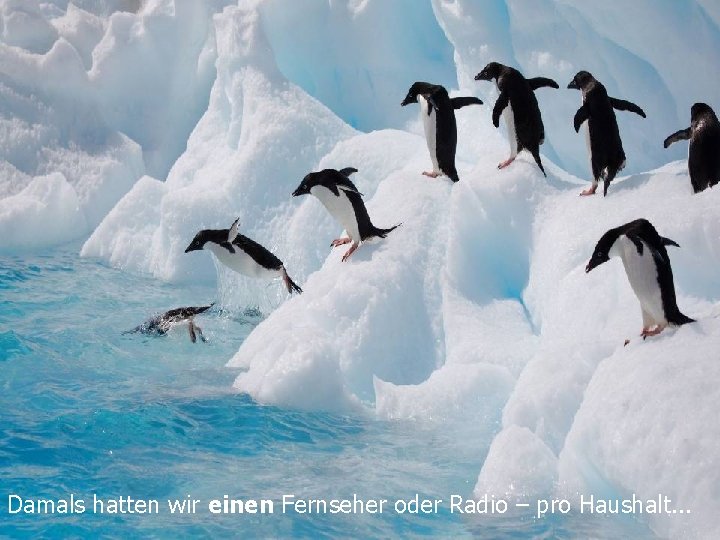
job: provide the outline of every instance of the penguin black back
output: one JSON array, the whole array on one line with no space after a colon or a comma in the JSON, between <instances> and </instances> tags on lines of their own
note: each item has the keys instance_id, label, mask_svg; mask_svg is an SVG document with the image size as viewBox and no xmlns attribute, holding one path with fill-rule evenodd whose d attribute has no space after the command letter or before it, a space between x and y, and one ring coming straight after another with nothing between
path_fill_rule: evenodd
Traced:
<instances>
[{"instance_id":1,"label":"penguin black back","mask_svg":"<svg viewBox=\"0 0 720 540\"><path fill-rule=\"evenodd\" d=\"M695 103L691 109L691 126L675 133L665 139L663 147L667 148L671 144L680 140L690 140L688 159L688 167L692 186L695 194L717 184L720 180L720 123L712 108L704 103Z\"/></svg>"}]
</instances>

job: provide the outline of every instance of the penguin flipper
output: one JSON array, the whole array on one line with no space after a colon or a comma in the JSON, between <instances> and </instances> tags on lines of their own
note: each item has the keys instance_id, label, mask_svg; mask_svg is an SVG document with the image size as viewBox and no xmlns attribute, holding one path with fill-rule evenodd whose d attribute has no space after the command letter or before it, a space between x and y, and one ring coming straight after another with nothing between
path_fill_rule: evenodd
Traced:
<instances>
[{"instance_id":1,"label":"penguin flipper","mask_svg":"<svg viewBox=\"0 0 720 540\"><path fill-rule=\"evenodd\" d=\"M680 245L671 239L664 237L660 237L662 244L662 245L669 246L674 246L679 248L681 246Z\"/></svg>"},{"instance_id":2,"label":"penguin flipper","mask_svg":"<svg viewBox=\"0 0 720 540\"><path fill-rule=\"evenodd\" d=\"M351 167L347 167L337 171L344 176L348 177L352 174L357 172L359 171L355 168Z\"/></svg>"},{"instance_id":3,"label":"penguin flipper","mask_svg":"<svg viewBox=\"0 0 720 540\"><path fill-rule=\"evenodd\" d=\"M634 112L644 118L646 118L645 112L637 105L631 102L611 97L610 100L612 107L618 110Z\"/></svg>"},{"instance_id":4,"label":"penguin flipper","mask_svg":"<svg viewBox=\"0 0 720 540\"><path fill-rule=\"evenodd\" d=\"M642 241L639 237L632 233L627 233L626 236L628 239L632 241L636 248L638 253L638 255L642 256L644 251L644 246Z\"/></svg>"},{"instance_id":5,"label":"penguin flipper","mask_svg":"<svg viewBox=\"0 0 720 540\"><path fill-rule=\"evenodd\" d=\"M429 94L425 96L429 104L437 110L440 110L431 94ZM432 107L428 107L428 115L430 115L432 111Z\"/></svg>"},{"instance_id":6,"label":"penguin flipper","mask_svg":"<svg viewBox=\"0 0 720 540\"><path fill-rule=\"evenodd\" d=\"M233 223L230 228L228 234L228 242L231 243L234 241L238 234L239 220L239 216Z\"/></svg>"},{"instance_id":7,"label":"penguin flipper","mask_svg":"<svg viewBox=\"0 0 720 540\"><path fill-rule=\"evenodd\" d=\"M531 90L535 91L539 88L545 87L549 87L553 88L558 89L559 87L558 83L551 79L543 77L536 77L528 80Z\"/></svg>"},{"instance_id":8,"label":"penguin flipper","mask_svg":"<svg viewBox=\"0 0 720 540\"><path fill-rule=\"evenodd\" d=\"M455 110L459 109L465 106L476 104L481 105L484 103L479 98L473 97L455 97L450 100L452 105Z\"/></svg>"},{"instance_id":9,"label":"penguin flipper","mask_svg":"<svg viewBox=\"0 0 720 540\"><path fill-rule=\"evenodd\" d=\"M231 253L235 254L235 250L232 245L231 242L227 241L229 242L223 242L219 244L222 247L226 249ZM237 237L237 231L235 237L234 239L238 238Z\"/></svg>"},{"instance_id":10,"label":"penguin flipper","mask_svg":"<svg viewBox=\"0 0 720 540\"><path fill-rule=\"evenodd\" d=\"M574 128L576 132L579 132L580 127L584 122L588 120L589 114L588 108L583 104L577 111L574 117L573 122Z\"/></svg>"},{"instance_id":11,"label":"penguin flipper","mask_svg":"<svg viewBox=\"0 0 720 540\"><path fill-rule=\"evenodd\" d=\"M672 134L665 139L663 143L664 148L668 148L672 144L679 141L683 140L687 140L691 138L691 128L690 127L678 131Z\"/></svg>"},{"instance_id":12,"label":"penguin flipper","mask_svg":"<svg viewBox=\"0 0 720 540\"><path fill-rule=\"evenodd\" d=\"M500 116L509 103L509 94L505 91L501 91L501 92L494 106L492 116L492 120L493 124L497 129L499 126L499 122Z\"/></svg>"}]
</instances>

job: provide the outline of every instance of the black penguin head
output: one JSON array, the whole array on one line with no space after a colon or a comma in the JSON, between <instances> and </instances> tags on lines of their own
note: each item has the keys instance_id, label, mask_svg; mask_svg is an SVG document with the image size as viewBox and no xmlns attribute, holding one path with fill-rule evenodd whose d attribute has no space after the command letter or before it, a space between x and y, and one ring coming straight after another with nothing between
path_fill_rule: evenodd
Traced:
<instances>
[{"instance_id":1,"label":"black penguin head","mask_svg":"<svg viewBox=\"0 0 720 540\"><path fill-rule=\"evenodd\" d=\"M417 98L419 95L428 96L432 94L442 87L425 82L418 81L418 82L413 83L403 101L401 102L401 106L405 106L412 103L417 103Z\"/></svg>"},{"instance_id":2,"label":"black penguin head","mask_svg":"<svg viewBox=\"0 0 720 540\"><path fill-rule=\"evenodd\" d=\"M585 71L579 71L573 78L566 88L571 89L577 89L581 90L585 89L595 80L593 76L589 72Z\"/></svg>"},{"instance_id":3,"label":"black penguin head","mask_svg":"<svg viewBox=\"0 0 720 540\"><path fill-rule=\"evenodd\" d=\"M211 231L209 230L200 230L196 235L192 241L185 250L185 254L192 251L200 250L204 249L205 243L211 238L209 238Z\"/></svg>"},{"instance_id":4,"label":"black penguin head","mask_svg":"<svg viewBox=\"0 0 720 540\"><path fill-rule=\"evenodd\" d=\"M615 228L607 231L598 242L590 259L586 266L585 271L587 273L603 263L607 262L610 258L609 252L621 233L620 228Z\"/></svg>"},{"instance_id":5,"label":"black penguin head","mask_svg":"<svg viewBox=\"0 0 720 540\"><path fill-rule=\"evenodd\" d=\"M311 172L305 176L300 184L292 194L293 197L309 194L312 187L317 186L319 182L318 175L321 173L315 172Z\"/></svg>"},{"instance_id":6,"label":"black penguin head","mask_svg":"<svg viewBox=\"0 0 720 540\"><path fill-rule=\"evenodd\" d=\"M481 80L490 81L493 79L497 79L500 75L503 67L501 63L495 62L490 62L484 67L482 71L475 76L474 80Z\"/></svg>"},{"instance_id":7,"label":"black penguin head","mask_svg":"<svg viewBox=\"0 0 720 540\"><path fill-rule=\"evenodd\" d=\"M708 105L704 103L699 103L692 104L691 111L691 120L694 121L698 119L702 116L709 115L712 117L716 117L716 116L712 108Z\"/></svg>"}]
</instances>

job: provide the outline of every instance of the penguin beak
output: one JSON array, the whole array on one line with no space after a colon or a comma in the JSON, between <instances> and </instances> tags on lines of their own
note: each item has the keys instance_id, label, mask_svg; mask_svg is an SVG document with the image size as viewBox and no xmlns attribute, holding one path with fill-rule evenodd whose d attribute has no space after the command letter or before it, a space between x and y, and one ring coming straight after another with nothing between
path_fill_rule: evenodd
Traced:
<instances>
[{"instance_id":1,"label":"penguin beak","mask_svg":"<svg viewBox=\"0 0 720 540\"><path fill-rule=\"evenodd\" d=\"M299 186L292 194L293 197L301 196L302 195L306 193L302 190L302 186Z\"/></svg>"},{"instance_id":2,"label":"penguin beak","mask_svg":"<svg viewBox=\"0 0 720 540\"><path fill-rule=\"evenodd\" d=\"M489 81L491 79L490 78L484 70L483 71L477 74L474 78L475 81L485 80Z\"/></svg>"},{"instance_id":3,"label":"penguin beak","mask_svg":"<svg viewBox=\"0 0 720 540\"><path fill-rule=\"evenodd\" d=\"M193 242L186 248L184 252L187 253L191 252L192 251L201 250L202 248L197 246L197 244Z\"/></svg>"},{"instance_id":4,"label":"penguin beak","mask_svg":"<svg viewBox=\"0 0 720 540\"><path fill-rule=\"evenodd\" d=\"M567 88L570 89L579 89L579 88L575 80L574 79L568 84Z\"/></svg>"},{"instance_id":5,"label":"penguin beak","mask_svg":"<svg viewBox=\"0 0 720 540\"><path fill-rule=\"evenodd\" d=\"M412 101L410 97L411 96L407 96L401 103L400 105L404 107L405 106L413 102Z\"/></svg>"}]
</instances>

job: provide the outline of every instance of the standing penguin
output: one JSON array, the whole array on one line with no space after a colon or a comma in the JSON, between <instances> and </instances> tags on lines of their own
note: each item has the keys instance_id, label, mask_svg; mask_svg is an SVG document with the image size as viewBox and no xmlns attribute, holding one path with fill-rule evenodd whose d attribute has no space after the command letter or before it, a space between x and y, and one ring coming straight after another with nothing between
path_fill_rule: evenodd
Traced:
<instances>
[{"instance_id":1,"label":"standing penguin","mask_svg":"<svg viewBox=\"0 0 720 540\"><path fill-rule=\"evenodd\" d=\"M586 267L586 273L615 256L619 256L623 263L629 282L641 305L643 321L642 338L657 335L669 325L678 326L695 321L681 313L677 305L672 270L669 257L665 246L671 245L680 247L675 241L660 236L652 224L647 219L638 219L621 226L607 231L598 242L591 258Z\"/></svg>"},{"instance_id":2,"label":"standing penguin","mask_svg":"<svg viewBox=\"0 0 720 540\"><path fill-rule=\"evenodd\" d=\"M189 335L192 342L195 343L198 334L203 342L207 342L200 327L194 321L194 316L203 313L211 308L215 303L206 306L194 307L184 307L173 309L152 318L131 330L123 332L123 334L137 333L138 332L145 334L163 336L174 326L187 322Z\"/></svg>"},{"instance_id":3,"label":"standing penguin","mask_svg":"<svg viewBox=\"0 0 720 540\"><path fill-rule=\"evenodd\" d=\"M233 270L248 277L268 278L281 277L289 293L301 293L302 289L289 277L282 262L273 254L264 247L251 239L238 233L239 217L228 229L208 229L199 231L186 249L185 253L198 250L207 249L213 253L221 263Z\"/></svg>"},{"instance_id":4,"label":"standing penguin","mask_svg":"<svg viewBox=\"0 0 720 540\"><path fill-rule=\"evenodd\" d=\"M401 102L401 106L405 106L411 103L420 103L420 116L422 120L427 144L433 165L433 170L429 172L425 171L423 175L434 178L444 174L454 182L459 180L455 165L455 158L457 142L457 128L454 110L473 104L483 104L481 100L475 97L460 97L450 98L447 91L443 86L422 82L415 82L410 88L405 99Z\"/></svg>"},{"instance_id":5,"label":"standing penguin","mask_svg":"<svg viewBox=\"0 0 720 540\"><path fill-rule=\"evenodd\" d=\"M297 196L311 194L318 198L328 211L344 228L349 237L332 240L331 246L335 247L353 242L350 248L343 256L342 261L346 261L358 247L361 242L377 238L384 238L399 225L384 229L375 227L371 222L361 194L350 180L348 176L358 171L354 168L349 167L341 170L327 169L307 174L292 195Z\"/></svg>"},{"instance_id":6,"label":"standing penguin","mask_svg":"<svg viewBox=\"0 0 720 540\"><path fill-rule=\"evenodd\" d=\"M583 191L580 195L585 196L595 194L600 179L604 180L603 195L607 194L608 187L618 172L624 168L626 159L614 110L630 111L646 118L644 111L638 106L631 102L609 97L604 86L587 71L579 71L566 88L573 89L580 89L582 93L582 105L573 118L575 131L579 132L580 126L587 121L586 133L593 177L591 188Z\"/></svg>"},{"instance_id":7,"label":"standing penguin","mask_svg":"<svg viewBox=\"0 0 720 540\"><path fill-rule=\"evenodd\" d=\"M539 153L539 148L544 142L544 127L538 103L534 93L536 89L543 87L559 88L558 84L551 79L541 77L526 79L518 70L496 62L491 62L484 67L482 71L475 76L475 80L495 81L500 94L493 109L492 117L493 125L497 128L499 124L500 115L503 114L507 127L511 150L510 157L498 165L498 169L503 169L512 163L520 151L525 150L529 151L542 172L546 176Z\"/></svg>"},{"instance_id":8,"label":"standing penguin","mask_svg":"<svg viewBox=\"0 0 720 540\"><path fill-rule=\"evenodd\" d=\"M712 108L704 103L695 103L691 108L691 127L678 131L666 138L663 147L668 148L673 142L690 139L688 159L688 167L691 181L695 194L718 183L720 179L720 123Z\"/></svg>"}]
</instances>

